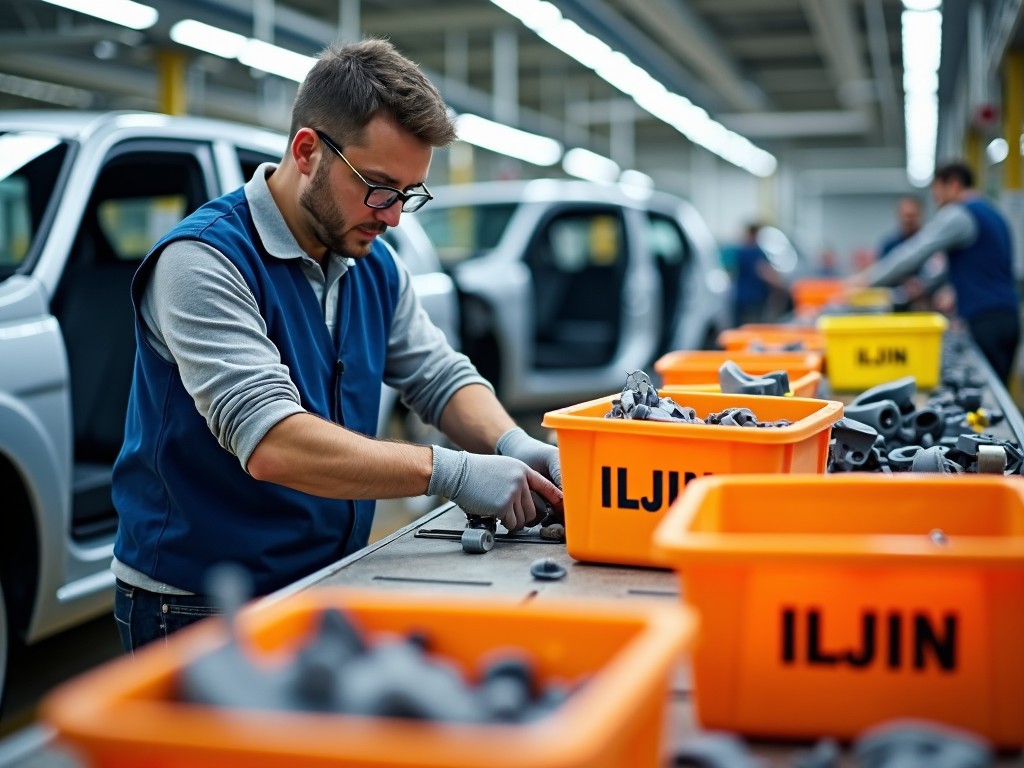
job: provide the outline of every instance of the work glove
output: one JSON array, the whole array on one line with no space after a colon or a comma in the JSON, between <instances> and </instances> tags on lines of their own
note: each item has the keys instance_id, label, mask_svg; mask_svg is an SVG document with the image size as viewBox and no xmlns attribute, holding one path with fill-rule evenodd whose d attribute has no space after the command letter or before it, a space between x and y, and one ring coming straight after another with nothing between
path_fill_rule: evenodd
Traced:
<instances>
[{"instance_id":1,"label":"work glove","mask_svg":"<svg viewBox=\"0 0 1024 768\"><path fill-rule=\"evenodd\" d=\"M557 447L531 437L521 427L514 427L503 434L497 443L495 451L498 455L510 457L518 459L535 471L540 473L552 481L557 487L562 487L559 453Z\"/></svg>"},{"instance_id":2,"label":"work glove","mask_svg":"<svg viewBox=\"0 0 1024 768\"><path fill-rule=\"evenodd\" d=\"M544 498L555 500L561 498L561 492L542 475L515 458L503 456L475 454L447 449L434 445L433 450L433 468L427 491L427 495L440 495L456 502L468 514L497 518L507 530L514 531L535 523L538 514L531 491L536 491Z\"/></svg>"}]
</instances>

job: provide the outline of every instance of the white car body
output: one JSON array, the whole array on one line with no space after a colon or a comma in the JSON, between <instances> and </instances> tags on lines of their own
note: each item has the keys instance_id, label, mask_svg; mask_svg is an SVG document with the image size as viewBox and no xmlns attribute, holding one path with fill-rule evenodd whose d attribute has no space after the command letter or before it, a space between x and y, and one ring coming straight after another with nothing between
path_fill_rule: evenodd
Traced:
<instances>
[{"instance_id":1,"label":"white car body","mask_svg":"<svg viewBox=\"0 0 1024 768\"><path fill-rule=\"evenodd\" d=\"M461 297L463 349L495 386L504 405L514 411L562 406L621 390L627 372L647 368L665 351L710 346L719 332L728 326L729 278L719 263L717 248L710 231L692 204L672 195L580 181L538 180L523 182L484 182L433 188L434 200L414 217L419 219L456 283Z\"/></svg>"}]
</instances>

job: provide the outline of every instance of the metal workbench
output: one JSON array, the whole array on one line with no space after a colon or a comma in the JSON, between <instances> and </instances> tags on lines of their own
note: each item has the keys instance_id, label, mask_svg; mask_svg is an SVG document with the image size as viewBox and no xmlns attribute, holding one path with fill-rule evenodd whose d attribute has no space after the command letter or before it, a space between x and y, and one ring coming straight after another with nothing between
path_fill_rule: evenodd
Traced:
<instances>
[{"instance_id":1,"label":"metal workbench","mask_svg":"<svg viewBox=\"0 0 1024 768\"><path fill-rule=\"evenodd\" d=\"M304 590L338 586L473 595L500 595L525 601L599 596L604 599L679 601L678 580L671 571L580 563L569 557L564 544L542 540L534 529L515 536L499 536L493 550L483 555L465 554L457 537L437 538L438 529L459 533L465 526L465 515L455 504L447 502L410 524L362 550L270 596L265 601L279 601ZM983 407L1002 411L1006 420L988 431L995 436L1019 441L1024 434L1024 420L1012 399L978 351L963 335L947 334L944 354L948 364L970 365L980 372L987 383L983 395ZM46 728L35 727L0 746L0 768L81 768L82 764L53 741ZM670 744L694 735L698 730L694 722L689 671L683 667L673 681L669 711ZM751 747L767 766L792 765L792 756L803 745L756 743ZM568 570L564 578L552 581L536 580L529 570L534 559L550 557ZM1022 755L1002 755L998 766L1024 766ZM840 393L835 399L850 400Z\"/></svg>"}]
</instances>

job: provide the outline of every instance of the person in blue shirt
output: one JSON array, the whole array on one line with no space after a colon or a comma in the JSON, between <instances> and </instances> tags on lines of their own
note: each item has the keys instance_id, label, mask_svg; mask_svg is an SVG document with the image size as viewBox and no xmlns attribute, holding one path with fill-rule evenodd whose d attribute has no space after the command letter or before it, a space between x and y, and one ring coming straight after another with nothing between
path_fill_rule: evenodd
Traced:
<instances>
[{"instance_id":1,"label":"person in blue shirt","mask_svg":"<svg viewBox=\"0 0 1024 768\"><path fill-rule=\"evenodd\" d=\"M246 569L256 595L265 595L306 577L366 545L377 499L436 494L454 500L466 513L495 517L511 531L536 522L540 507L561 505L561 472L556 447L529 437L512 419L467 357L454 351L420 305L407 270L379 236L432 198L425 182L433 150L456 139L452 118L436 89L415 65L381 39L326 48L300 86L294 101L288 146L280 163L264 163L244 186L199 208L161 239L142 263L132 285L138 350L122 448L114 466L113 498L120 520L114 547L115 617L125 650L132 650L217 611L204 581L211 568L226 561ZM396 388L410 408L465 450L374 439L382 382Z\"/></svg>"},{"instance_id":2,"label":"person in blue shirt","mask_svg":"<svg viewBox=\"0 0 1024 768\"><path fill-rule=\"evenodd\" d=\"M897 204L897 211L898 227L883 239L878 250L877 259L882 260L895 248L918 232L922 225L922 205L920 199L914 196L907 195L900 198Z\"/></svg>"},{"instance_id":3,"label":"person in blue shirt","mask_svg":"<svg viewBox=\"0 0 1024 768\"><path fill-rule=\"evenodd\" d=\"M754 222L746 226L743 240L730 251L735 279L733 299L734 321L737 326L747 323L761 322L766 319L769 300L774 289L785 290L784 282L757 241L760 225Z\"/></svg>"},{"instance_id":4,"label":"person in blue shirt","mask_svg":"<svg viewBox=\"0 0 1024 768\"><path fill-rule=\"evenodd\" d=\"M939 209L933 218L915 234L892 250L888 257L849 279L850 287L894 285L903 278L916 272L934 252L943 251L947 258L947 280L954 290L957 314L965 323L973 339L1000 379L1005 383L1009 380L1020 337L1020 301L1015 282L1011 233L1005 218L992 203L975 191L972 170L965 163L953 162L936 168L931 186L932 195Z\"/></svg>"}]
</instances>

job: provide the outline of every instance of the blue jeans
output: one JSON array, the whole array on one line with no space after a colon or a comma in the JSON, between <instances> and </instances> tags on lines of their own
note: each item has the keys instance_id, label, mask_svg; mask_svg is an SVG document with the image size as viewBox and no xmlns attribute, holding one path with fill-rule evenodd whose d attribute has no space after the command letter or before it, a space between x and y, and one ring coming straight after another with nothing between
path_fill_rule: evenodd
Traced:
<instances>
[{"instance_id":1,"label":"blue jeans","mask_svg":"<svg viewBox=\"0 0 1024 768\"><path fill-rule=\"evenodd\" d=\"M115 584L114 616L124 650L130 653L146 644L159 639L165 640L172 633L204 618L221 613L210 597L202 595L173 595L153 593L128 584L118 579Z\"/></svg>"}]
</instances>

